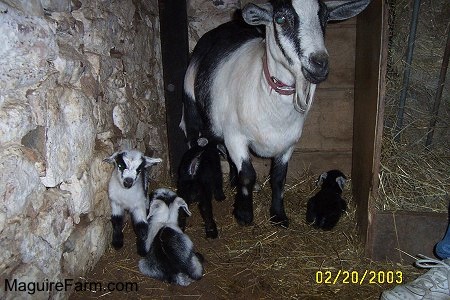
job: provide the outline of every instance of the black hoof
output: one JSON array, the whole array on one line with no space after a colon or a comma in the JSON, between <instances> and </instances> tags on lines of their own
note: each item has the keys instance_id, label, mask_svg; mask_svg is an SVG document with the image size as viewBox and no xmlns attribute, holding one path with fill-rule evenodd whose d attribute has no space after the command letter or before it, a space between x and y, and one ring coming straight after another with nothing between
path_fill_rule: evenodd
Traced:
<instances>
[{"instance_id":1,"label":"black hoof","mask_svg":"<svg viewBox=\"0 0 450 300\"><path fill-rule=\"evenodd\" d=\"M137 254L142 257L144 257L148 254L147 253L145 249L145 242L143 241L137 241Z\"/></svg>"},{"instance_id":2,"label":"black hoof","mask_svg":"<svg viewBox=\"0 0 450 300\"><path fill-rule=\"evenodd\" d=\"M220 202L225 200L226 198L225 194L222 192L218 192L216 193L214 199L215 197L216 201L219 201Z\"/></svg>"},{"instance_id":3,"label":"black hoof","mask_svg":"<svg viewBox=\"0 0 450 300\"><path fill-rule=\"evenodd\" d=\"M252 224L251 223L253 222L253 211L251 210L247 210L239 209L235 208L233 211L233 214L235 218L239 225L243 226L247 226Z\"/></svg>"},{"instance_id":4,"label":"black hoof","mask_svg":"<svg viewBox=\"0 0 450 300\"><path fill-rule=\"evenodd\" d=\"M123 239L123 233L121 237L114 238L112 242L112 245L114 249L118 250L122 248L124 244Z\"/></svg>"},{"instance_id":5,"label":"black hoof","mask_svg":"<svg viewBox=\"0 0 450 300\"><path fill-rule=\"evenodd\" d=\"M134 230L137 237L143 240L147 237L148 228L148 224L144 222L139 222L135 224L134 225Z\"/></svg>"},{"instance_id":6,"label":"black hoof","mask_svg":"<svg viewBox=\"0 0 450 300\"><path fill-rule=\"evenodd\" d=\"M218 231L216 227L217 226L214 226L210 228L206 228L205 226L205 230L206 238L215 239L218 237Z\"/></svg>"}]
</instances>

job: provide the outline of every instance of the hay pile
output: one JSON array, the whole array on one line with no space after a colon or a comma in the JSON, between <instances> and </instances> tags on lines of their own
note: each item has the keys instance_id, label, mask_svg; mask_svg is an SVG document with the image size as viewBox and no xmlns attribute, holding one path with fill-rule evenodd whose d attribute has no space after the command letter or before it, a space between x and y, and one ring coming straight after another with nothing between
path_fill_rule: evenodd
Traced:
<instances>
[{"instance_id":1,"label":"hay pile","mask_svg":"<svg viewBox=\"0 0 450 300\"><path fill-rule=\"evenodd\" d=\"M450 17L450 7L447 0L431 0L421 1L421 5L409 86L406 102L404 121L404 127L400 134L400 141L394 141L398 133L395 129L397 118L398 104L402 88L406 49L412 10L412 0L389 0L390 18L389 22L390 30L387 83L387 90L385 104L385 123L382 150L379 197L376 202L376 208L383 210L401 210L446 212L449 200L450 184L450 74L445 82L433 143L429 149L425 149L425 142L431 117L430 112L434 101L446 40Z\"/></svg>"},{"instance_id":2,"label":"hay pile","mask_svg":"<svg viewBox=\"0 0 450 300\"><path fill-rule=\"evenodd\" d=\"M139 291L128 293L126 298L143 299L289 299L377 299L383 290L392 288L395 284L370 284L366 281L362 284L332 284L316 283L316 271L330 271L336 274L339 270L356 271L361 275L367 270L381 271L402 270L405 282L411 280L422 272L410 266L403 266L392 263L377 263L363 257L363 249L357 234L355 216L355 207L350 195L350 188L346 189L344 196L349 202L349 210L332 232L317 231L305 223L306 202L316 192L314 183L317 176L304 175L286 187L285 203L290 222L290 229L284 229L271 225L268 221L268 211L270 203L270 188L267 180L263 182L261 191L255 194L255 214L254 225L245 227L239 226L231 214L234 193L231 189L226 190L227 198L223 203L214 202L214 210L219 230L219 238L215 240L205 240L202 221L197 208L192 206L193 215L189 220L187 233L192 239L197 250L205 256L205 275L203 279L186 287L172 286L141 275L137 267L138 257L135 253L134 235L128 223L125 235L125 248L118 252L110 248L93 271L83 278L87 281L118 282L130 281L138 283ZM117 292L78 292L73 294L72 299L107 299L123 298L125 294Z\"/></svg>"}]
</instances>

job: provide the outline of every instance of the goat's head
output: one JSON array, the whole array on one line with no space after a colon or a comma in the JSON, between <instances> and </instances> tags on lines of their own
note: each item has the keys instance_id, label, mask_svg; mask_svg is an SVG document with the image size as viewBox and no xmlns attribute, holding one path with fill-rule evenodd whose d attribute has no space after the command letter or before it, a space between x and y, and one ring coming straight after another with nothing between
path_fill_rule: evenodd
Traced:
<instances>
[{"instance_id":1,"label":"goat's head","mask_svg":"<svg viewBox=\"0 0 450 300\"><path fill-rule=\"evenodd\" d=\"M149 214L147 217L148 220L154 220L151 222L160 222L176 224L178 225L178 221L179 209L183 209L187 216L191 216L191 213L186 202L182 198L177 196L174 192L168 189L163 188L159 188L153 192L151 198Z\"/></svg>"},{"instance_id":2,"label":"goat's head","mask_svg":"<svg viewBox=\"0 0 450 300\"><path fill-rule=\"evenodd\" d=\"M243 8L242 15L245 21L251 25L266 25L266 39L267 49L277 62L281 64L290 71L295 79L296 90L303 99L298 99L301 108L305 110L312 97L311 84L317 84L326 79L329 71L328 60L328 53L324 43L324 36L326 24L330 21L338 21L347 19L355 16L365 9L371 0L333 1L324 3L320 0L274 0L269 3L257 5L250 3Z\"/></svg>"},{"instance_id":3,"label":"goat's head","mask_svg":"<svg viewBox=\"0 0 450 300\"><path fill-rule=\"evenodd\" d=\"M169 217L169 207L163 200L155 199L153 200L152 200L150 204L149 213L147 217L148 221L152 223L164 223L168 221Z\"/></svg>"},{"instance_id":4,"label":"goat's head","mask_svg":"<svg viewBox=\"0 0 450 300\"><path fill-rule=\"evenodd\" d=\"M156 164L163 161L159 158L153 158L145 156L139 151L135 150L124 150L116 152L109 157L105 158L104 161L114 164L117 169L115 173L119 181L125 189L131 188L144 170L148 167Z\"/></svg>"},{"instance_id":5,"label":"goat's head","mask_svg":"<svg viewBox=\"0 0 450 300\"><path fill-rule=\"evenodd\" d=\"M347 178L341 171L337 170L330 170L330 171L322 173L319 177L317 181L317 185L322 187L323 188L332 188L341 193L344 189L345 184L347 180Z\"/></svg>"}]
</instances>

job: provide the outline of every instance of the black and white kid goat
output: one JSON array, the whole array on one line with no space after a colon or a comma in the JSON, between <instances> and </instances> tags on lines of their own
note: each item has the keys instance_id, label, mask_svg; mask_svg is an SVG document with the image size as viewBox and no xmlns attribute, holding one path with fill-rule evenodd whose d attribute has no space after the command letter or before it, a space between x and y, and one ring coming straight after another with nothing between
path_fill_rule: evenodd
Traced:
<instances>
[{"instance_id":1,"label":"black and white kid goat","mask_svg":"<svg viewBox=\"0 0 450 300\"><path fill-rule=\"evenodd\" d=\"M185 74L183 116L180 124L189 142L197 140L199 136L212 137L224 142L233 165L231 168L238 170L237 193L234 204L234 216L240 224L250 224L253 219L253 203L252 194L256 178L256 174L250 159L250 151L261 157L272 158L271 175L272 200L270 214L272 221L287 228L288 222L284 207L283 194L288 162L295 146L301 135L304 122L312 104L316 85L326 79L328 72L328 54L324 44L324 33L327 22L347 19L358 14L369 4L370 0L340 1L300 0L280 0L260 5L248 4L242 9L243 20L235 20L224 24L206 33L198 42L192 54L190 63Z\"/></svg>"},{"instance_id":2,"label":"black and white kid goat","mask_svg":"<svg viewBox=\"0 0 450 300\"><path fill-rule=\"evenodd\" d=\"M149 229L146 244L148 252L145 258L139 261L139 269L143 274L156 279L184 286L188 285L194 281L202 278L203 273L202 256L194 251L192 242L186 234L184 234L178 224L178 216L180 208L188 215L191 215L186 202L172 191L167 189L158 189L153 194L150 204L150 209L148 217Z\"/></svg>"},{"instance_id":3,"label":"black and white kid goat","mask_svg":"<svg viewBox=\"0 0 450 300\"><path fill-rule=\"evenodd\" d=\"M347 207L345 200L341 197L347 178L340 170L331 170L323 173L318 177L317 185L322 187L321 189L316 195L309 199L307 206L306 221L314 227L323 229L324 230L331 230L338 222L342 214L346 211Z\"/></svg>"},{"instance_id":4,"label":"black and white kid goat","mask_svg":"<svg viewBox=\"0 0 450 300\"><path fill-rule=\"evenodd\" d=\"M212 205L212 200L213 196L218 201L224 200L225 196L223 192L222 175L220 160L221 146L213 141L209 141L205 138L200 138L183 156L179 168L177 186L177 192L179 196L186 200L188 204L199 202L198 206L205 225L205 229L206 237L211 238L217 238L218 234L217 227L213 216ZM180 212L180 226L184 231L185 225L185 214Z\"/></svg>"},{"instance_id":5,"label":"black and white kid goat","mask_svg":"<svg viewBox=\"0 0 450 300\"><path fill-rule=\"evenodd\" d=\"M148 226L146 217L149 206L148 199L148 167L161 162L161 159L144 156L140 151L134 150L125 150L116 152L109 157L103 160L115 165L109 182L108 191L112 212L111 220L113 228L113 233L112 244L115 249L120 249L123 245L123 236L124 214L126 209L131 213L133 221L133 226L136 236L137 251L139 255L145 256L145 239L147 235Z\"/></svg>"}]
</instances>

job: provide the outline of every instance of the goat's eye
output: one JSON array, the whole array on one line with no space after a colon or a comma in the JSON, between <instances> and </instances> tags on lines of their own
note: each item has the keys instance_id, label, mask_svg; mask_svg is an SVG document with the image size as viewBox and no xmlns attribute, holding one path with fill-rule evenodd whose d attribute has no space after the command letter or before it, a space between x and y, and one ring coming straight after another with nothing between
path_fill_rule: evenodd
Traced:
<instances>
[{"instance_id":1,"label":"goat's eye","mask_svg":"<svg viewBox=\"0 0 450 300\"><path fill-rule=\"evenodd\" d=\"M124 165L120 164L119 163L118 168L120 171L124 171L126 168Z\"/></svg>"},{"instance_id":2,"label":"goat's eye","mask_svg":"<svg viewBox=\"0 0 450 300\"><path fill-rule=\"evenodd\" d=\"M284 16L279 16L275 17L275 22L280 25L284 24L286 21L286 17Z\"/></svg>"}]
</instances>

